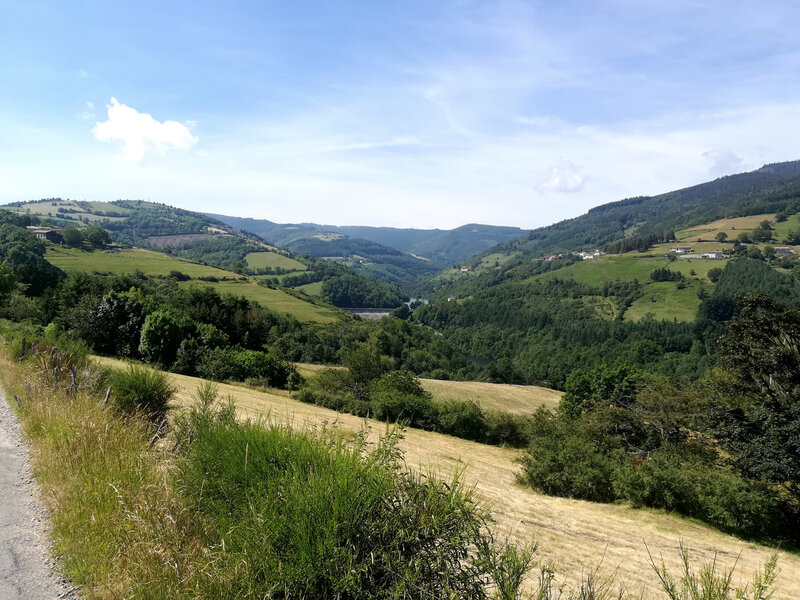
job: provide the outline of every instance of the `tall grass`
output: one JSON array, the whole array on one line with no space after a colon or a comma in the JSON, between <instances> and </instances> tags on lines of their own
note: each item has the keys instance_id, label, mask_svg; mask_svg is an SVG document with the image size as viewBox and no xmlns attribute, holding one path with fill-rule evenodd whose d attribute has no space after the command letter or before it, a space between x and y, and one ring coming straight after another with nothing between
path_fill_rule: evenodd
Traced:
<instances>
[{"instance_id":1,"label":"tall grass","mask_svg":"<svg viewBox=\"0 0 800 600\"><path fill-rule=\"evenodd\" d=\"M161 421L165 416L169 407L169 401L174 393L174 388L166 376L161 372L151 368L134 365L130 365L127 369L115 371L111 379L112 397L112 403L122 415L132 415L138 413L154 422Z\"/></svg>"},{"instance_id":2,"label":"tall grass","mask_svg":"<svg viewBox=\"0 0 800 600\"><path fill-rule=\"evenodd\" d=\"M487 515L480 509L470 491L463 489L457 480L449 482L421 478L399 470L396 434L390 434L369 451L363 435L353 444L327 432L311 435L282 426L234 422L209 424L200 420L190 433L194 438L179 473L179 486L192 511L206 518L209 528L208 546L219 550L218 567L231 577L207 582L203 590L207 597L266 598L486 598L486 583L500 581L505 590L519 590L523 576L499 577L511 562L489 561L496 551L486 536Z\"/></svg>"},{"instance_id":3,"label":"tall grass","mask_svg":"<svg viewBox=\"0 0 800 600\"><path fill-rule=\"evenodd\" d=\"M32 443L35 471L46 502L52 511L52 534L64 574L82 588L84 598L189 598L193 595L179 593L185 583L193 579L200 561L205 561L201 548L193 545L193 520L169 485L169 463L159 448L150 447L151 424L138 418L122 418L111 406L103 404L103 395L98 388L107 382L85 380L86 386L73 393L66 381L54 391L52 382L33 359L22 365L4 356L0 360L3 382L8 392L17 394L21 402L17 411L24 433Z\"/></svg>"}]
</instances>

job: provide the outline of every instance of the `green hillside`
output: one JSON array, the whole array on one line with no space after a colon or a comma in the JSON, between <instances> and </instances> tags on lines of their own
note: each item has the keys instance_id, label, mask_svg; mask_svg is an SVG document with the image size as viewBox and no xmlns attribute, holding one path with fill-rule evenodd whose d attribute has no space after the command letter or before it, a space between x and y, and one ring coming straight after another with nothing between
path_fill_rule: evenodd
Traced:
<instances>
[{"instance_id":1,"label":"green hillside","mask_svg":"<svg viewBox=\"0 0 800 600\"><path fill-rule=\"evenodd\" d=\"M571 370L624 361L678 380L695 378L716 361L714 346L721 325L733 315L736 294L756 290L789 302L800 302L797 283L800 234L800 162L775 165L666 194L620 201L592 209L586 215L532 231L528 236L497 247L418 284L417 294L430 299L432 304L415 309L413 318L435 329L464 352L485 362L494 380L562 388ZM599 248L605 252L585 261L576 251ZM786 245L797 254L776 257L773 247ZM702 259L702 253L724 251L726 259ZM677 245L692 247L690 253L679 255L670 250Z\"/></svg>"},{"instance_id":2,"label":"green hillside","mask_svg":"<svg viewBox=\"0 0 800 600\"><path fill-rule=\"evenodd\" d=\"M644 249L659 241L669 241L676 231L695 227L722 219L769 213L796 213L800 207L800 161L767 165L753 172L727 176L710 182L655 196L645 196L622 200L593 208L583 215L531 231L527 236L502 245L496 251L507 253L515 250L528 258L559 251L595 247L603 247L616 242L618 247L609 249L614 251Z\"/></svg>"},{"instance_id":3,"label":"green hillside","mask_svg":"<svg viewBox=\"0 0 800 600\"><path fill-rule=\"evenodd\" d=\"M174 257L161 253L136 248L89 251L48 245L46 257L48 261L65 271L81 271L120 274L130 274L139 271L149 276L165 276L174 271L178 271L192 278L206 277L227 278L239 278L236 273Z\"/></svg>"},{"instance_id":4,"label":"green hillside","mask_svg":"<svg viewBox=\"0 0 800 600\"><path fill-rule=\"evenodd\" d=\"M122 200L109 203L77 202L58 198L7 205L2 208L29 220L62 227L70 225L85 231L88 225L98 225L109 232L112 240L119 245L151 249L201 265L210 265L237 275L268 276L267 285L291 288L311 284L307 290L327 302L346 307L397 307L404 299L394 283L406 283L435 270L427 262L396 250L361 240L324 248L323 256L333 251L335 260L326 260L312 256L298 257L289 250L269 245L256 235L235 231L228 225L205 215L158 203ZM152 258L142 267L162 275L172 269L167 260ZM121 269L129 266L125 258L119 257ZM313 254L308 248L300 248L300 254ZM197 266L188 268L194 272L203 271ZM78 246L89 249L92 245L84 243ZM107 269L117 273L116 265ZM159 268L155 264L159 259L162 263ZM61 260L79 260L74 257Z\"/></svg>"},{"instance_id":5,"label":"green hillside","mask_svg":"<svg viewBox=\"0 0 800 600\"><path fill-rule=\"evenodd\" d=\"M338 318L336 311L323 305L313 304L291 295L282 290L267 287L235 273L173 257L160 253L137 248L102 251L88 251L51 246L47 248L46 259L65 272L111 273L117 275L128 275L139 272L147 276L167 276L176 271L192 279L181 282L181 286L211 287L221 294L232 294L253 300L272 310L292 315L302 321L310 321L322 323L333 322ZM210 279L205 281L200 278Z\"/></svg>"},{"instance_id":6,"label":"green hillside","mask_svg":"<svg viewBox=\"0 0 800 600\"><path fill-rule=\"evenodd\" d=\"M262 219L241 218L215 214L211 216L237 229L254 233L277 245L290 248L301 254L300 248L320 235L337 234L355 243L369 247L369 242L428 259L431 263L440 268L459 263L498 244L518 238L527 232L519 228L477 224L469 224L450 230L355 226L337 226L313 224L280 224ZM357 254L387 254L386 251L374 253L362 248ZM325 254L313 254L320 257Z\"/></svg>"}]
</instances>

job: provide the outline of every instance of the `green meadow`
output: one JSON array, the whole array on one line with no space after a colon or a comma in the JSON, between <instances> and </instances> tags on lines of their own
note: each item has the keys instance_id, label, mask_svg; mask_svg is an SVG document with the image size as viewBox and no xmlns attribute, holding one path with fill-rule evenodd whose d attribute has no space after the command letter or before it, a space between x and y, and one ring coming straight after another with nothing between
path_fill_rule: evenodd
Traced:
<instances>
[{"instance_id":1,"label":"green meadow","mask_svg":"<svg viewBox=\"0 0 800 600\"><path fill-rule=\"evenodd\" d=\"M309 321L321 323L333 322L339 319L338 312L330 307L313 304L295 297L279 289L269 288L258 284L250 279L245 280L224 281L214 282L194 281L180 282L182 287L198 286L211 287L221 294L231 294L244 297L257 302L272 310L289 314L301 321Z\"/></svg>"},{"instance_id":2,"label":"green meadow","mask_svg":"<svg viewBox=\"0 0 800 600\"><path fill-rule=\"evenodd\" d=\"M187 287L192 285L215 288L220 294L234 294L258 302L271 310L290 314L301 321L332 322L338 319L337 311L329 307L316 305L297 298L281 290L268 288L260 285L250 278L242 279L238 274L213 267L142 249L125 249L109 251L88 251L49 246L46 257L51 263L65 271L82 271L121 274L131 274L138 270L148 276L166 276L172 271L178 271L193 278L193 281L180 282L182 286ZM199 277L231 278L231 280L213 282L197 281Z\"/></svg>"},{"instance_id":3,"label":"green meadow","mask_svg":"<svg viewBox=\"0 0 800 600\"><path fill-rule=\"evenodd\" d=\"M654 320L674 320L686 322L693 321L696 317L700 301L697 295L697 289L695 285L688 284L682 289L678 289L676 282L653 282L643 288L643 296L637 300L625 311L624 320L638 321L651 315Z\"/></svg>"},{"instance_id":4,"label":"green meadow","mask_svg":"<svg viewBox=\"0 0 800 600\"><path fill-rule=\"evenodd\" d=\"M300 286L295 288L309 295L314 296L321 296L322 292L322 281L318 281Z\"/></svg>"},{"instance_id":5,"label":"green meadow","mask_svg":"<svg viewBox=\"0 0 800 600\"><path fill-rule=\"evenodd\" d=\"M303 271L307 270L307 266L292 258L281 255L273 252L264 251L262 252L252 252L246 255L246 261L249 268L254 269L275 268L280 268L293 271Z\"/></svg>"},{"instance_id":6,"label":"green meadow","mask_svg":"<svg viewBox=\"0 0 800 600\"><path fill-rule=\"evenodd\" d=\"M49 245L46 256L48 261L65 271L83 271L120 274L130 274L138 270L149 276L165 276L175 269L193 278L202 277L240 277L236 273L174 257L161 253L136 248L88 251Z\"/></svg>"},{"instance_id":7,"label":"green meadow","mask_svg":"<svg viewBox=\"0 0 800 600\"><path fill-rule=\"evenodd\" d=\"M637 280L643 284L643 296L634 302L624 313L625 320L637 321L649 316L656 320L694 321L700 302L697 293L698 284L702 283L709 294L713 287L707 277L708 271L714 268L724 268L726 260L680 258L671 262L663 255L628 253L620 255L606 255L595 259L578 262L568 267L531 278L529 281L544 280L550 278L568 278L597 287L607 280ZM664 267L682 274L687 278L686 287L678 289L675 282L650 282L650 273L655 269ZM611 303L598 296L585 297L586 304L593 305L599 316L607 319L616 317L617 308ZM664 245L667 252L670 245Z\"/></svg>"},{"instance_id":8,"label":"green meadow","mask_svg":"<svg viewBox=\"0 0 800 600\"><path fill-rule=\"evenodd\" d=\"M579 262L565 268L534 277L532 280L541 280L555 278L571 278L577 281L591 285L600 285L606 280L622 280L631 281L635 279L643 283L648 282L651 272L655 269L669 264L665 258L661 257L621 255L606 255L598 258Z\"/></svg>"}]
</instances>

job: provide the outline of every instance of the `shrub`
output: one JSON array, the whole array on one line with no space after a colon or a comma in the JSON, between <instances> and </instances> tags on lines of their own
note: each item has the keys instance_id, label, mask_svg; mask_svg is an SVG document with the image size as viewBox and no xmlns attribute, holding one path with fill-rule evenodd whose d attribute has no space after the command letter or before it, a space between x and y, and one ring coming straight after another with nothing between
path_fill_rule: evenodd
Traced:
<instances>
[{"instance_id":1,"label":"shrub","mask_svg":"<svg viewBox=\"0 0 800 600\"><path fill-rule=\"evenodd\" d=\"M675 580L662 559L660 565L656 564L648 549L649 564L654 570L668 599L673 600L758 600L767 600L773 596L772 588L778 573L777 564L777 552L773 554L763 567L755 573L751 582L743 588L733 587L733 570L720 569L715 558L713 562L702 565L698 573L693 570L688 551L681 542L680 549L683 568L678 580Z\"/></svg>"},{"instance_id":2,"label":"shrub","mask_svg":"<svg viewBox=\"0 0 800 600\"><path fill-rule=\"evenodd\" d=\"M516 448L521 448L526 446L528 442L528 430L530 418L526 416L516 415L504 411L496 410L484 411L484 418L486 425L485 442L494 445L510 446Z\"/></svg>"},{"instance_id":3,"label":"shrub","mask_svg":"<svg viewBox=\"0 0 800 600\"><path fill-rule=\"evenodd\" d=\"M249 379L257 379L272 387L284 388L288 386L290 374L297 371L293 366L264 352L252 350L244 350L238 347L230 348L222 348L218 347L203 353L197 366L197 372L202 377L218 381L232 380L239 381L245 381Z\"/></svg>"},{"instance_id":4,"label":"shrub","mask_svg":"<svg viewBox=\"0 0 800 600\"><path fill-rule=\"evenodd\" d=\"M369 392L370 404L374 418L395 423L404 423L411 426L429 430L433 429L438 421L438 412L430 394L423 389L417 379L411 374L405 371L393 371L382 376L371 383Z\"/></svg>"},{"instance_id":5,"label":"shrub","mask_svg":"<svg viewBox=\"0 0 800 600\"><path fill-rule=\"evenodd\" d=\"M651 281L656 282L674 282L681 281L685 278L682 273L673 271L665 267L663 268L655 268L650 274Z\"/></svg>"},{"instance_id":6,"label":"shrub","mask_svg":"<svg viewBox=\"0 0 800 600\"><path fill-rule=\"evenodd\" d=\"M113 406L123 414L130 415L140 412L152 420L156 421L163 418L169 406L169 402L174 392L172 385L165 374L150 368L132 365L127 369L118 371L113 375L111 383Z\"/></svg>"},{"instance_id":7,"label":"shrub","mask_svg":"<svg viewBox=\"0 0 800 600\"><path fill-rule=\"evenodd\" d=\"M485 555L495 551L491 538L485 533L486 517L458 481L447 483L398 471L399 458L394 434L383 440L373 452L367 453L363 436L353 447L325 432L316 436L282 427L251 424L201 425L180 468L178 483L192 509L209 521L208 545L225 549L215 554L215 568L230 575L222 581L210 580L202 595L210 597L371 598L487 598L485 583L491 583L494 575L509 597L517 597L521 576L530 564L529 553L518 553L522 559L510 561L508 551L493 561Z\"/></svg>"},{"instance_id":8,"label":"shrub","mask_svg":"<svg viewBox=\"0 0 800 600\"><path fill-rule=\"evenodd\" d=\"M796 529L786 525L797 522L795 511L767 483L749 480L734 472L720 467L700 453L693 453L687 448L668 447L637 465L630 464L618 472L614 487L619 498L629 500L636 506L646 506L674 511L702 520L726 531L733 531L750 536L779 538L796 535Z\"/></svg>"},{"instance_id":9,"label":"shrub","mask_svg":"<svg viewBox=\"0 0 800 600\"><path fill-rule=\"evenodd\" d=\"M523 479L533 487L551 495L605 502L613 501L616 497L613 484L615 471L621 459L619 450L606 451L602 444L614 446L603 439L598 431L593 431L582 421L571 421L553 415L541 407L532 417L530 433L530 445L527 453L521 460L523 467Z\"/></svg>"},{"instance_id":10,"label":"shrub","mask_svg":"<svg viewBox=\"0 0 800 600\"><path fill-rule=\"evenodd\" d=\"M724 269L718 267L709 270L707 274L708 279L713 283L716 283L720 278Z\"/></svg>"},{"instance_id":11,"label":"shrub","mask_svg":"<svg viewBox=\"0 0 800 600\"><path fill-rule=\"evenodd\" d=\"M470 440L479 441L485 439L487 427L480 407L474 401L449 401L438 404L438 424L436 430L442 433Z\"/></svg>"},{"instance_id":12,"label":"shrub","mask_svg":"<svg viewBox=\"0 0 800 600\"><path fill-rule=\"evenodd\" d=\"M178 270L171 270L168 275L168 278L174 279L177 281L187 281L191 280L191 277L185 274Z\"/></svg>"},{"instance_id":13,"label":"shrub","mask_svg":"<svg viewBox=\"0 0 800 600\"><path fill-rule=\"evenodd\" d=\"M169 369L174 362L181 343L194 328L194 322L183 314L170 309L155 311L147 316L142 327L139 351L148 361Z\"/></svg>"}]
</instances>

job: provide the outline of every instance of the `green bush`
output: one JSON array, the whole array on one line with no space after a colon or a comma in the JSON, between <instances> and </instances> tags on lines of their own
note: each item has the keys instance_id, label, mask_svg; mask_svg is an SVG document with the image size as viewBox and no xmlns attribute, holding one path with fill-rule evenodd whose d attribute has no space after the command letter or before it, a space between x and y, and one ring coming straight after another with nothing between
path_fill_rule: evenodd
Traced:
<instances>
[{"instance_id":1,"label":"green bush","mask_svg":"<svg viewBox=\"0 0 800 600\"><path fill-rule=\"evenodd\" d=\"M528 430L530 419L528 416L515 415L504 411L496 410L488 410L484 412L484 418L486 426L485 438L483 441L492 445L507 446L517 448L521 448L526 446L528 442Z\"/></svg>"},{"instance_id":2,"label":"green bush","mask_svg":"<svg viewBox=\"0 0 800 600\"><path fill-rule=\"evenodd\" d=\"M169 401L174 393L174 389L167 376L160 372L150 368L132 365L127 369L118 371L113 374L111 382L113 406L122 413L129 415L140 413L155 421L162 419L169 407Z\"/></svg>"},{"instance_id":3,"label":"green bush","mask_svg":"<svg viewBox=\"0 0 800 600\"><path fill-rule=\"evenodd\" d=\"M432 430L438 421L438 411L432 400L431 395L422 388L418 380L411 374L405 371L393 371L382 376L371 383L369 394L372 415L379 420L405 424L422 429Z\"/></svg>"},{"instance_id":4,"label":"green bush","mask_svg":"<svg viewBox=\"0 0 800 600\"><path fill-rule=\"evenodd\" d=\"M175 361L178 350L182 341L194 331L195 323L185 315L171 309L154 311L145 318L141 331L139 351L146 360L166 368L170 367Z\"/></svg>"},{"instance_id":5,"label":"green bush","mask_svg":"<svg viewBox=\"0 0 800 600\"><path fill-rule=\"evenodd\" d=\"M755 537L784 538L797 535L797 528L788 524L798 522L796 510L766 483L746 479L733 471L720 467L700 453L689 453L686 449L668 448L637 464L629 464L618 472L613 485L618 498L629 500L636 506L646 506L665 509L702 520L724 530Z\"/></svg>"},{"instance_id":6,"label":"green bush","mask_svg":"<svg viewBox=\"0 0 800 600\"><path fill-rule=\"evenodd\" d=\"M198 374L202 377L218 381L232 380L237 381L245 381L249 379L258 379L272 387L283 388L288 386L290 375L297 370L287 363L264 352L252 350L245 350L237 347L229 348L217 348L203 352L196 368ZM292 383L296 384L296 376Z\"/></svg>"},{"instance_id":7,"label":"green bush","mask_svg":"<svg viewBox=\"0 0 800 600\"><path fill-rule=\"evenodd\" d=\"M340 369L326 369L302 388L297 397L304 402L320 405L330 409L431 431L435 431L483 443L523 447L527 446L527 430L529 418L498 411L483 411L476 403L459 401L437 402L422 387L418 379L406 371L391 371L372 379L364 392L362 387L357 384L348 370ZM362 390L361 396L356 394L356 390Z\"/></svg>"},{"instance_id":8,"label":"green bush","mask_svg":"<svg viewBox=\"0 0 800 600\"><path fill-rule=\"evenodd\" d=\"M367 453L364 439L351 446L325 432L316 436L282 427L232 423L214 425L200 421L180 469L178 484L193 511L207 523L205 544L214 549L214 568L228 576L208 580L200 594L207 597L267 598L488 598L485 583L500 582L509 597L517 597L520 578L512 567L522 562L524 571L531 561L507 561L508 551L491 561L488 556L495 548L485 529L487 517L457 481L449 483L398 471L399 459L395 435L383 440L375 451Z\"/></svg>"},{"instance_id":9,"label":"green bush","mask_svg":"<svg viewBox=\"0 0 800 600\"><path fill-rule=\"evenodd\" d=\"M481 441L485 439L487 428L483 413L477 403L470 401L449 401L438 404L438 422L436 430L442 433L470 440Z\"/></svg>"},{"instance_id":10,"label":"green bush","mask_svg":"<svg viewBox=\"0 0 800 600\"><path fill-rule=\"evenodd\" d=\"M614 476L621 460L621 450L613 448L613 441L603 439L599 431L587 426L584 422L560 418L541 408L534 414L531 424L529 450L521 460L523 467L522 479L533 487L551 495L605 502L615 501Z\"/></svg>"}]
</instances>

